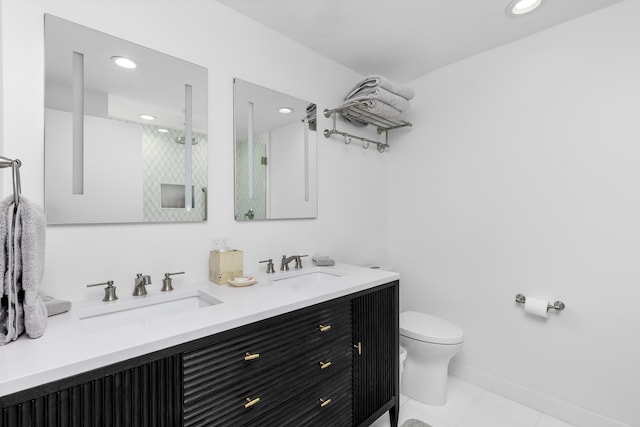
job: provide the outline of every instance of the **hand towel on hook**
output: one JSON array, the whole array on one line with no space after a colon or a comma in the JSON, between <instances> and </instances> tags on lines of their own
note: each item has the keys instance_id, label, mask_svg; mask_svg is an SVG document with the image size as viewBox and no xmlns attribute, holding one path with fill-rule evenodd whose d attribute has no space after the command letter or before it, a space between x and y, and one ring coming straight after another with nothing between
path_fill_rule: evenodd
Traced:
<instances>
[{"instance_id":1,"label":"hand towel on hook","mask_svg":"<svg viewBox=\"0 0 640 427\"><path fill-rule=\"evenodd\" d=\"M2 298L3 302L0 314L0 345L14 341L24 330L30 338L40 337L46 328L47 318L46 306L36 291L42 279L44 269L45 223L43 209L23 197L16 208L12 196L0 202L0 271L3 275ZM22 293L22 300L18 299Z\"/></svg>"},{"instance_id":2,"label":"hand towel on hook","mask_svg":"<svg viewBox=\"0 0 640 427\"><path fill-rule=\"evenodd\" d=\"M15 263L14 268L15 279L18 284L18 288L24 291L23 307L24 311L24 325L25 331L29 337L34 338L40 337L44 333L47 323L47 310L44 302L37 292L43 278L46 228L44 210L39 206L22 196L16 211L14 234Z\"/></svg>"}]
</instances>

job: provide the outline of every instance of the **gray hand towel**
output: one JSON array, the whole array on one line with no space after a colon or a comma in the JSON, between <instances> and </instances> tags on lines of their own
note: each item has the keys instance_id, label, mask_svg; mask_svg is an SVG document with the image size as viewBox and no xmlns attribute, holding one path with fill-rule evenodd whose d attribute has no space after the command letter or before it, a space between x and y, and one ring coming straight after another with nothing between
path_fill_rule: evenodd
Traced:
<instances>
[{"instance_id":1,"label":"gray hand towel","mask_svg":"<svg viewBox=\"0 0 640 427\"><path fill-rule=\"evenodd\" d=\"M44 332L47 322L47 309L42 299L38 293L38 288L43 278L46 228L44 211L41 207L31 202L22 195L16 212L15 231L15 270L16 279L21 279L21 287L24 292L24 327L28 336L32 338L40 337Z\"/></svg>"},{"instance_id":2,"label":"gray hand towel","mask_svg":"<svg viewBox=\"0 0 640 427\"><path fill-rule=\"evenodd\" d=\"M0 310L0 345L4 345L18 338L22 330L18 329L17 318L17 311L19 307L17 291L14 286L13 273L13 207L13 195L0 202L0 271L2 282L0 297L2 302Z\"/></svg>"}]
</instances>

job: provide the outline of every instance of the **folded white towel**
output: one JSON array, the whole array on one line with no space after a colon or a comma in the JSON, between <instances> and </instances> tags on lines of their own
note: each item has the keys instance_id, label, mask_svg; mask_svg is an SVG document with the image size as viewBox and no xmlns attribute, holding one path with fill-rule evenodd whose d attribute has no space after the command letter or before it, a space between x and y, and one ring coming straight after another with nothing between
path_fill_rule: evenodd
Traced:
<instances>
[{"instance_id":1,"label":"folded white towel","mask_svg":"<svg viewBox=\"0 0 640 427\"><path fill-rule=\"evenodd\" d=\"M401 96L407 100L411 100L415 96L415 91L412 89L403 85L393 82L379 75L373 75L365 78L352 89L346 97L349 98L355 95L359 91L367 87L381 87L394 94Z\"/></svg>"},{"instance_id":2,"label":"folded white towel","mask_svg":"<svg viewBox=\"0 0 640 427\"><path fill-rule=\"evenodd\" d=\"M357 91L350 97L346 99L347 101L366 100L372 99L381 101L402 112L407 111L410 107L410 102L403 97L390 92L382 87L363 87Z\"/></svg>"}]
</instances>

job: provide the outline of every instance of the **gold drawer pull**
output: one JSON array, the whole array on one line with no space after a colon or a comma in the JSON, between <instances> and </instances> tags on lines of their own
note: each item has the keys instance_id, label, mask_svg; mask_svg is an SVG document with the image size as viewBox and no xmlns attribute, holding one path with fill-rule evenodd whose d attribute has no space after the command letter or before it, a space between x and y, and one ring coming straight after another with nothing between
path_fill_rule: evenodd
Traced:
<instances>
[{"instance_id":1,"label":"gold drawer pull","mask_svg":"<svg viewBox=\"0 0 640 427\"><path fill-rule=\"evenodd\" d=\"M331 325L321 325L323 324L319 325L319 328L321 332L325 332L331 329Z\"/></svg>"},{"instance_id":2,"label":"gold drawer pull","mask_svg":"<svg viewBox=\"0 0 640 427\"><path fill-rule=\"evenodd\" d=\"M244 360L247 361L253 360L259 358L260 356L260 354L258 353L252 354L248 352L247 352L245 356L244 355Z\"/></svg>"},{"instance_id":3,"label":"gold drawer pull","mask_svg":"<svg viewBox=\"0 0 640 427\"><path fill-rule=\"evenodd\" d=\"M319 398L320 403L320 407L324 407L330 404L332 400L331 398L327 399L326 400L321 398L320 400Z\"/></svg>"},{"instance_id":4,"label":"gold drawer pull","mask_svg":"<svg viewBox=\"0 0 640 427\"><path fill-rule=\"evenodd\" d=\"M245 408L249 408L256 404L260 402L260 398L258 397L252 400L251 398L246 398L246 402L244 405Z\"/></svg>"},{"instance_id":5,"label":"gold drawer pull","mask_svg":"<svg viewBox=\"0 0 640 427\"><path fill-rule=\"evenodd\" d=\"M320 361L320 368L323 369L327 368L332 365L332 362L330 361L324 362Z\"/></svg>"},{"instance_id":6,"label":"gold drawer pull","mask_svg":"<svg viewBox=\"0 0 640 427\"><path fill-rule=\"evenodd\" d=\"M355 347L353 348L356 348L358 352L358 355L361 355L362 353L362 344L363 343L359 342L353 346Z\"/></svg>"}]
</instances>

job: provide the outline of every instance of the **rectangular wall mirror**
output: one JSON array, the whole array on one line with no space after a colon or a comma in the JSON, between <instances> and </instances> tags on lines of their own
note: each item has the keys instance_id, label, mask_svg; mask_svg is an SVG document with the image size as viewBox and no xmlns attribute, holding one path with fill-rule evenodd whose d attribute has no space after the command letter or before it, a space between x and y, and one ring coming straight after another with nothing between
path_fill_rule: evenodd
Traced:
<instances>
[{"instance_id":1,"label":"rectangular wall mirror","mask_svg":"<svg viewBox=\"0 0 640 427\"><path fill-rule=\"evenodd\" d=\"M250 221L272 219L317 218L317 159L316 104L238 79L234 79L234 131L235 163L235 220L240 221Z\"/></svg>"},{"instance_id":2,"label":"rectangular wall mirror","mask_svg":"<svg viewBox=\"0 0 640 427\"><path fill-rule=\"evenodd\" d=\"M208 155L207 126L208 72L205 68L130 42L51 15L45 15L45 209L48 224L179 222L205 221L207 215Z\"/></svg>"}]
</instances>

